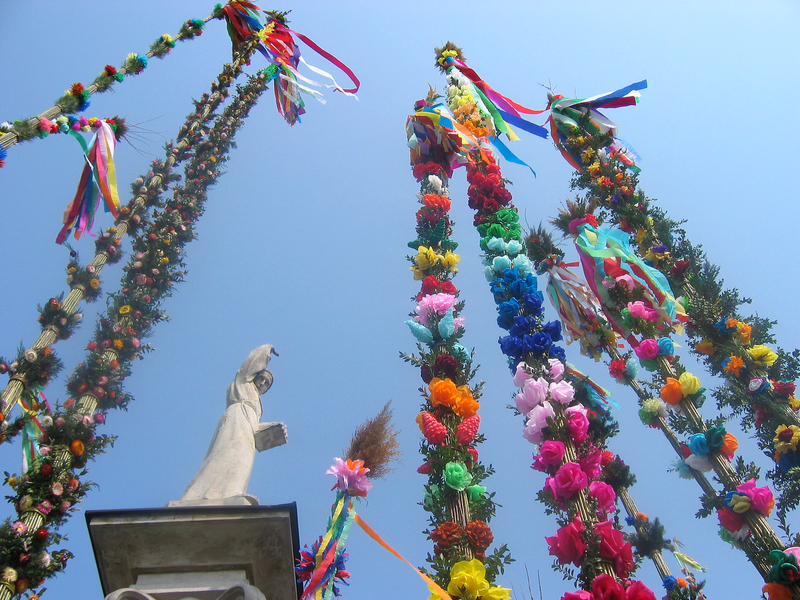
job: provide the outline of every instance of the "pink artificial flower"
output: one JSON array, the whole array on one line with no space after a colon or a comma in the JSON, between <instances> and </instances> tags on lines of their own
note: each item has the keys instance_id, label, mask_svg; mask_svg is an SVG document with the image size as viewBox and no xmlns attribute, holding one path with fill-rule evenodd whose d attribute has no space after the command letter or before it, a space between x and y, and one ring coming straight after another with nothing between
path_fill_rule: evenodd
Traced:
<instances>
[{"instance_id":1,"label":"pink artificial flower","mask_svg":"<svg viewBox=\"0 0 800 600\"><path fill-rule=\"evenodd\" d=\"M517 365L513 380L514 385L519 388L523 388L526 381L531 378L530 373L526 370L527 366L525 362L522 361Z\"/></svg>"},{"instance_id":2,"label":"pink artificial flower","mask_svg":"<svg viewBox=\"0 0 800 600\"><path fill-rule=\"evenodd\" d=\"M641 340L641 342L635 349L635 353L640 359L649 360L655 359L659 354L659 347L658 342L654 339L648 339Z\"/></svg>"},{"instance_id":3,"label":"pink artificial flower","mask_svg":"<svg viewBox=\"0 0 800 600\"><path fill-rule=\"evenodd\" d=\"M561 600L592 600L592 596L589 592L582 590L574 592L567 592L562 596Z\"/></svg>"},{"instance_id":4,"label":"pink artificial flower","mask_svg":"<svg viewBox=\"0 0 800 600\"><path fill-rule=\"evenodd\" d=\"M64 490L62 484L58 482L54 482L51 487L51 492L53 496L60 496L62 495Z\"/></svg>"},{"instance_id":5,"label":"pink artificial flower","mask_svg":"<svg viewBox=\"0 0 800 600\"><path fill-rule=\"evenodd\" d=\"M446 314L448 310L452 309L455 305L457 301L456 297L451 294L441 293L423 296L416 308L418 316L414 320L425 326L429 326L430 314L441 316Z\"/></svg>"},{"instance_id":6,"label":"pink artificial flower","mask_svg":"<svg viewBox=\"0 0 800 600\"><path fill-rule=\"evenodd\" d=\"M626 600L626 593L621 583L611 576L604 573L599 575L592 580L592 600Z\"/></svg>"},{"instance_id":7,"label":"pink artificial flower","mask_svg":"<svg viewBox=\"0 0 800 600\"><path fill-rule=\"evenodd\" d=\"M587 415L587 409L581 405L578 405L567 408L564 412L567 422L570 435L576 445L582 444L588 436L588 431L589 423Z\"/></svg>"},{"instance_id":8,"label":"pink artificial flower","mask_svg":"<svg viewBox=\"0 0 800 600\"><path fill-rule=\"evenodd\" d=\"M611 521L606 521L595 524L594 529L594 533L598 536L600 541L599 548L599 554L601 558L610 562L614 565L616 572L620 578L627 578L633 568L634 564L631 544L625 541L623 533L615 528Z\"/></svg>"},{"instance_id":9,"label":"pink artificial flower","mask_svg":"<svg viewBox=\"0 0 800 600\"><path fill-rule=\"evenodd\" d=\"M21 521L17 521L12 525L12 529L17 535L21 535L27 532L27 525Z\"/></svg>"},{"instance_id":10,"label":"pink artificial flower","mask_svg":"<svg viewBox=\"0 0 800 600\"><path fill-rule=\"evenodd\" d=\"M537 379L530 378L523 385L523 391L515 397L515 403L518 409L521 413L526 415L532 411L535 407L540 405L546 400L548 391L548 383L541 377Z\"/></svg>"},{"instance_id":11,"label":"pink artificial flower","mask_svg":"<svg viewBox=\"0 0 800 600\"><path fill-rule=\"evenodd\" d=\"M40 446L39 451L40 455L45 456L49 455L51 451L51 447L49 446Z\"/></svg>"},{"instance_id":12,"label":"pink artificial flower","mask_svg":"<svg viewBox=\"0 0 800 600\"><path fill-rule=\"evenodd\" d=\"M52 504L47 500L43 500L37 507L38 511L45 515L49 514L52 510Z\"/></svg>"},{"instance_id":13,"label":"pink artificial flower","mask_svg":"<svg viewBox=\"0 0 800 600\"><path fill-rule=\"evenodd\" d=\"M581 539L585 529L579 517L576 517L573 521L562 527L557 531L555 536L547 537L545 539L549 546L549 553L558 559L559 564L565 565L571 563L578 567L587 547L586 543Z\"/></svg>"},{"instance_id":14,"label":"pink artificial flower","mask_svg":"<svg viewBox=\"0 0 800 600\"><path fill-rule=\"evenodd\" d=\"M549 472L551 467L558 467L565 456L565 446L563 442L552 440L547 440L542 445L539 454L534 456L534 462L531 468L544 472Z\"/></svg>"},{"instance_id":15,"label":"pink artificial flower","mask_svg":"<svg viewBox=\"0 0 800 600\"><path fill-rule=\"evenodd\" d=\"M523 431L523 437L533 444L542 444L542 430L548 426L547 421L548 418L555 419L555 413L550 403L545 401L540 405L533 408L528 414L528 420Z\"/></svg>"},{"instance_id":16,"label":"pink artificial flower","mask_svg":"<svg viewBox=\"0 0 800 600\"><path fill-rule=\"evenodd\" d=\"M589 484L589 494L597 501L598 509L606 513L611 513L616 511L615 501L616 499L616 494L612 486L606 483L597 481L594 481Z\"/></svg>"},{"instance_id":17,"label":"pink artificial flower","mask_svg":"<svg viewBox=\"0 0 800 600\"><path fill-rule=\"evenodd\" d=\"M636 301L634 302L630 302L626 305L631 315L631 316L640 318L652 322L656 322L658 319L658 312L655 310L645 305L643 301Z\"/></svg>"},{"instance_id":18,"label":"pink artificial flower","mask_svg":"<svg viewBox=\"0 0 800 600\"><path fill-rule=\"evenodd\" d=\"M131 345L135 348L139 348L140 346L140 340L137 338L132 338L131 341Z\"/></svg>"},{"instance_id":19,"label":"pink artificial flower","mask_svg":"<svg viewBox=\"0 0 800 600\"><path fill-rule=\"evenodd\" d=\"M601 471L602 454L598 449L582 457L578 461L582 469L590 479L596 479L600 477Z\"/></svg>"},{"instance_id":20,"label":"pink artificial flower","mask_svg":"<svg viewBox=\"0 0 800 600\"><path fill-rule=\"evenodd\" d=\"M752 479L736 487L737 492L747 495L751 500L750 509L758 512L767 518L774 507L775 502L773 494L768 486L756 487L755 479Z\"/></svg>"},{"instance_id":21,"label":"pink artificial flower","mask_svg":"<svg viewBox=\"0 0 800 600\"><path fill-rule=\"evenodd\" d=\"M552 378L554 382L560 382L563 377L565 370L564 364L557 359L549 359L549 373Z\"/></svg>"},{"instance_id":22,"label":"pink artificial flower","mask_svg":"<svg viewBox=\"0 0 800 600\"><path fill-rule=\"evenodd\" d=\"M66 500L61 502L60 508L60 512L64 514L66 514L69 510L71 506L71 502Z\"/></svg>"},{"instance_id":23,"label":"pink artificial flower","mask_svg":"<svg viewBox=\"0 0 800 600\"><path fill-rule=\"evenodd\" d=\"M651 590L641 581L635 581L625 590L625 600L657 600L655 593Z\"/></svg>"},{"instance_id":24,"label":"pink artificial flower","mask_svg":"<svg viewBox=\"0 0 800 600\"><path fill-rule=\"evenodd\" d=\"M549 392L552 398L563 405L566 405L573 401L575 391L572 385L568 382L562 381L557 383L551 383L549 387Z\"/></svg>"},{"instance_id":25,"label":"pink artificial flower","mask_svg":"<svg viewBox=\"0 0 800 600\"><path fill-rule=\"evenodd\" d=\"M553 478L552 487L557 498L568 499L586 487L588 483L588 478L578 464L573 462L567 462L560 467Z\"/></svg>"},{"instance_id":26,"label":"pink artificial flower","mask_svg":"<svg viewBox=\"0 0 800 600\"><path fill-rule=\"evenodd\" d=\"M332 489L337 489L345 491L352 496L366 496L372 485L367 476L369 470L364 467L363 461L347 459L346 461L338 458L334 458L335 464L328 469L325 474L330 474L337 477L337 482Z\"/></svg>"}]
</instances>

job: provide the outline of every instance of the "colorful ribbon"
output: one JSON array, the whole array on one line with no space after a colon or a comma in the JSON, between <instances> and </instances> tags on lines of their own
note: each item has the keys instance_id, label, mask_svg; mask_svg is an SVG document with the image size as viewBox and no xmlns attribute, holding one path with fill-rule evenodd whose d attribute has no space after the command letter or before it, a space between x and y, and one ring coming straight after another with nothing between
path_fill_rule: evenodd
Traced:
<instances>
[{"instance_id":1,"label":"colorful ribbon","mask_svg":"<svg viewBox=\"0 0 800 600\"><path fill-rule=\"evenodd\" d=\"M22 432L22 473L27 472L29 468L36 464L41 455L39 449L38 437L45 431L37 417L37 411L32 409L32 404L28 405L23 396L20 400L20 404L23 411L22 417L24 421ZM35 402L36 398L35 393L30 392L31 399Z\"/></svg>"},{"instance_id":2,"label":"colorful ribbon","mask_svg":"<svg viewBox=\"0 0 800 600\"><path fill-rule=\"evenodd\" d=\"M315 568L306 586L302 596L302 600L329 600L333 597L334 589L334 582L337 572L337 564L344 552L344 548L355 514L351 497L347 492L339 491L337 495L337 500L334 506L329 528L322 540L316 555Z\"/></svg>"},{"instance_id":3,"label":"colorful ribbon","mask_svg":"<svg viewBox=\"0 0 800 600\"><path fill-rule=\"evenodd\" d=\"M62 244L73 229L75 239L79 239L81 235L92 228L101 195L105 203L105 210L117 218L119 212L120 204L117 187L114 154L117 142L114 131L106 121L96 120L97 130L89 146L77 132L70 130L69 133L78 140L84 150L85 163L75 196L65 211L62 228L56 239L56 243Z\"/></svg>"}]
</instances>

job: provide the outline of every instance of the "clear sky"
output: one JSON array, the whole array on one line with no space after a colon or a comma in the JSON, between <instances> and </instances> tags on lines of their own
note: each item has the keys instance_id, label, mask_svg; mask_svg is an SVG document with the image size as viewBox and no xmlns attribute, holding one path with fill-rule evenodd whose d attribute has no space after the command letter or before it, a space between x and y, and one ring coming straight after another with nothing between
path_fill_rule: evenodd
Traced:
<instances>
[{"instance_id":1,"label":"clear sky","mask_svg":"<svg viewBox=\"0 0 800 600\"><path fill-rule=\"evenodd\" d=\"M172 320L154 329L155 352L137 364L126 386L136 399L127 413L111 413L102 431L120 436L115 447L91 466L89 478L97 483L82 509L156 508L178 498L200 464L224 404L225 390L249 350L268 341L281 353L272 363L276 385L263 397L264 420L286 422L290 444L257 456L249 490L265 504L298 502L301 542L309 544L323 532L333 497L325 470L344 449L355 426L392 399L404 454L403 465L376 486L358 512L413 564L421 565L431 546L422 533L427 521L421 507L423 476L418 475L418 372L398 359L398 351L413 351L414 341L403 323L419 288L408 270L406 242L414 238L415 191L403 126L414 101L445 80L433 67L433 47L450 39L463 47L470 66L499 91L529 106L544 108L547 84L558 93L587 97L647 78L649 85L638 107L607 111L642 158L641 186L673 217L687 219L686 230L721 267L726 283L753 298L753 312L779 321L778 342L791 349L800 332L793 304L798 292L794 225L800 217L796 192L793 100L798 94L800 6L794 2L473 2L295 2L269 9L291 10L291 24L348 64L363 81L358 101L328 93L326 106L309 99L303 122L290 129L276 113L269 90L240 133L225 175L211 193L196 241L187 248L188 277L164 306ZM129 51L142 53L163 33L175 34L183 21L209 15L213 2L138 0L76 3L52 0L40 3L0 3L0 54L3 58L0 121L28 117L48 108L74 81L89 83L106 64L120 65ZM494 308L483 274L462 171L456 173L451 189L462 263L456 282L466 303L466 346L475 347L486 386L480 413L486 438L480 457L498 470L486 483L502 507L492 525L497 543L507 542L517 562L497 582L527 599L526 569L538 600L538 576L546 599L573 588L551 569L544 537L557 529L534 498L544 478L530 469L532 447L521 437L522 424L507 409L513 386L498 347ZM8 357L37 337L36 306L64 291L68 250L53 243L82 166L76 141L60 135L12 147L1 175L0 355ZM716 536L716 520L695 520L700 488L666 471L674 456L663 437L638 423L634 396L568 346L568 357L616 393L622 432L610 445L631 465L640 483L630 491L643 512L661 518L670 534L686 544L685 552L708 566L708 597L757 597L762 586L754 569ZM119 182L123 191L156 158L231 53L223 22L213 21L201 38L179 44L171 55L93 100L86 116L122 116L148 130L148 141L121 145L117 155ZM504 166L517 207L531 225L552 216L569 192L570 168L548 141L527 137L513 147L539 174L515 165ZM426 587L413 572L354 529L349 542L350 599L427 597ZM47 597L72 600L102 595L84 521L79 513L65 529L76 560L49 587ZM69 372L81 358L100 303L85 306L85 324L73 338L55 346ZM19 443L0 450L3 470L19 471ZM646 561L637 574L658 593L662 591L653 566ZM118 289L119 267L102 272L105 290ZM93 252L91 239L74 244L86 261ZM67 397L58 380L46 392L52 400ZM309 63L328 69L320 58L306 51ZM746 456L768 465L750 445ZM95 226L110 226L109 215L99 215ZM256 57L250 71L266 65ZM714 416L713 401L702 412Z\"/></svg>"}]
</instances>

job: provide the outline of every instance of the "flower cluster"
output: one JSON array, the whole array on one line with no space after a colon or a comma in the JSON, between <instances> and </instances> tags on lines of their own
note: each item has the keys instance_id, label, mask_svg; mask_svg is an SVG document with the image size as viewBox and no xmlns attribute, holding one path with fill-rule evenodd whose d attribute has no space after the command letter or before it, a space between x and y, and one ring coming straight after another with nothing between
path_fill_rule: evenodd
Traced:
<instances>
[{"instance_id":1,"label":"flower cluster","mask_svg":"<svg viewBox=\"0 0 800 600\"><path fill-rule=\"evenodd\" d=\"M737 486L735 491L729 491L724 500L724 507L716 511L722 528L721 533L724 539L729 538L723 533L727 531L736 540L741 540L750 535L751 531L743 515L751 510L765 517L769 516L775 504L774 496L768 486L757 487L754 478Z\"/></svg>"},{"instance_id":2,"label":"flower cluster","mask_svg":"<svg viewBox=\"0 0 800 600\"><path fill-rule=\"evenodd\" d=\"M486 569L483 563L477 559L457 562L451 567L447 592L453 598L468 600L509 600L511 590L497 586L492 586L486 575ZM433 594L429 600L439 600L438 594Z\"/></svg>"},{"instance_id":3,"label":"flower cluster","mask_svg":"<svg viewBox=\"0 0 800 600\"><path fill-rule=\"evenodd\" d=\"M484 438L479 433L479 387L470 387L469 383L474 373L471 354L458 342L464 332L464 320L459 315L463 307L458 290L452 281L459 258L454 252L458 244L451 240L450 198L442 178L443 170L434 163L419 163L413 170L422 185L418 200L422 206L417 212L416 240L408 244L418 252L409 258L414 279L422 283L415 297L417 304L406 323L418 342L418 356L402 354L404 359L420 368L420 374L426 386L422 390L425 401L416 420L424 437L422 450L426 462L417 470L428 477L424 506L430 513L429 535L434 543L433 553L427 556L438 584L445 588L457 590L464 586L480 591L479 596L461 596L458 591L451 591L454 597L507 598L507 591L489 585L510 559L504 545L487 555L494 538L488 523L495 510L491 495L480 483L492 473L479 462L477 445ZM463 569L454 567L464 557L479 565L480 578L461 581ZM469 507L464 515L458 507ZM470 520L461 522L466 515ZM484 595L491 588L491 595Z\"/></svg>"}]
</instances>

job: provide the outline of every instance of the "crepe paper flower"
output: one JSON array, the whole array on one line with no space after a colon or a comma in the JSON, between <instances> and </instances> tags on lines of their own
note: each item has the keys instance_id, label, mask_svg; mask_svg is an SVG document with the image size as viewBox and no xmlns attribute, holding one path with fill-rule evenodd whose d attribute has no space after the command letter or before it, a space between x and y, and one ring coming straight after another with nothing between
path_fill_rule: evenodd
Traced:
<instances>
[{"instance_id":1,"label":"crepe paper flower","mask_svg":"<svg viewBox=\"0 0 800 600\"><path fill-rule=\"evenodd\" d=\"M454 317L453 310L449 310L438 322L438 330L439 334L443 340L446 340L454 334L457 328Z\"/></svg>"},{"instance_id":2,"label":"crepe paper flower","mask_svg":"<svg viewBox=\"0 0 800 600\"><path fill-rule=\"evenodd\" d=\"M542 445L538 455L534 455L534 462L531 468L544 472L548 472L550 468L559 466L563 460L565 455L565 443L555 440L547 440Z\"/></svg>"},{"instance_id":3,"label":"crepe paper flower","mask_svg":"<svg viewBox=\"0 0 800 600\"><path fill-rule=\"evenodd\" d=\"M615 512L617 510L615 504L616 498L616 494L612 486L606 483L597 481L592 481L589 485L589 495L596 500L598 505L598 509L607 513Z\"/></svg>"},{"instance_id":4,"label":"crepe paper flower","mask_svg":"<svg viewBox=\"0 0 800 600\"><path fill-rule=\"evenodd\" d=\"M592 600L592 594L589 592L583 590L579 590L575 592L567 592L562 596L561 600Z\"/></svg>"},{"instance_id":5,"label":"crepe paper flower","mask_svg":"<svg viewBox=\"0 0 800 600\"><path fill-rule=\"evenodd\" d=\"M5 567L0 575L0 579L7 583L13 583L17 581L18 575L17 571L10 567Z\"/></svg>"},{"instance_id":6,"label":"crepe paper flower","mask_svg":"<svg viewBox=\"0 0 800 600\"><path fill-rule=\"evenodd\" d=\"M627 578L634 566L633 554L631 544L625 541L623 533L615 528L611 521L603 521L594 525L593 531L600 541L598 549L600 557L610 562L614 565L617 575L621 578Z\"/></svg>"},{"instance_id":7,"label":"crepe paper flower","mask_svg":"<svg viewBox=\"0 0 800 600\"><path fill-rule=\"evenodd\" d=\"M441 259L442 264L449 272L453 273L457 272L456 266L460 260L460 255L456 254L449 250L447 250L445 254Z\"/></svg>"},{"instance_id":8,"label":"crepe paper flower","mask_svg":"<svg viewBox=\"0 0 800 600\"><path fill-rule=\"evenodd\" d=\"M555 536L545 537L545 540L549 546L549 554L556 557L560 565L572 564L579 567L583 557L587 549L587 546L583 539L585 528L580 518L576 517L573 521L562 527L557 531Z\"/></svg>"},{"instance_id":9,"label":"crepe paper flower","mask_svg":"<svg viewBox=\"0 0 800 600\"><path fill-rule=\"evenodd\" d=\"M578 461L582 469L589 479L596 479L600 477L601 473L601 466L604 461L602 452L595 451L579 458Z\"/></svg>"},{"instance_id":10,"label":"crepe paper flower","mask_svg":"<svg viewBox=\"0 0 800 600\"><path fill-rule=\"evenodd\" d=\"M732 355L722 361L722 370L727 373L739 377L741 372L745 367L744 361L739 357L735 355Z\"/></svg>"},{"instance_id":11,"label":"crepe paper flower","mask_svg":"<svg viewBox=\"0 0 800 600\"><path fill-rule=\"evenodd\" d=\"M70 451L75 457L79 457L85 452L85 447L84 443L80 440L74 440L70 445Z\"/></svg>"},{"instance_id":12,"label":"crepe paper flower","mask_svg":"<svg viewBox=\"0 0 800 600\"><path fill-rule=\"evenodd\" d=\"M719 450L720 452L730 460L734 455L739 446L737 438L733 434L725 433L724 438L722 445Z\"/></svg>"},{"instance_id":13,"label":"crepe paper flower","mask_svg":"<svg viewBox=\"0 0 800 600\"><path fill-rule=\"evenodd\" d=\"M711 452L720 450L724 442L726 432L724 426L716 426L708 429L704 434L709 451Z\"/></svg>"},{"instance_id":14,"label":"crepe paper flower","mask_svg":"<svg viewBox=\"0 0 800 600\"><path fill-rule=\"evenodd\" d=\"M609 372L612 377L617 380L621 380L624 379L625 370L626 366L626 361L623 359L615 359L610 362L609 368Z\"/></svg>"},{"instance_id":15,"label":"crepe paper flower","mask_svg":"<svg viewBox=\"0 0 800 600\"><path fill-rule=\"evenodd\" d=\"M680 478L689 480L693 479L693 475L689 466L684 459L675 459L670 470L676 471Z\"/></svg>"},{"instance_id":16,"label":"crepe paper flower","mask_svg":"<svg viewBox=\"0 0 800 600\"><path fill-rule=\"evenodd\" d=\"M792 600L793 596L793 593L790 587L774 582L768 582L762 588L762 592L768 595L768 600Z\"/></svg>"},{"instance_id":17,"label":"crepe paper flower","mask_svg":"<svg viewBox=\"0 0 800 600\"><path fill-rule=\"evenodd\" d=\"M645 304L643 301L636 301L627 303L627 308L631 316L651 322L657 322L659 318L658 312Z\"/></svg>"},{"instance_id":18,"label":"crepe paper flower","mask_svg":"<svg viewBox=\"0 0 800 600\"><path fill-rule=\"evenodd\" d=\"M527 364L523 361L522 361L517 364L515 372L513 378L513 382L515 386L521 389L524 388L525 384L528 380L532 378L532 375L529 373Z\"/></svg>"},{"instance_id":19,"label":"crepe paper flower","mask_svg":"<svg viewBox=\"0 0 800 600\"><path fill-rule=\"evenodd\" d=\"M798 566L797 556L792 553L786 553L783 551L776 549L769 552L769 557L773 565L768 575L768 581L785 585L790 585L800 581L800 569Z\"/></svg>"},{"instance_id":20,"label":"crepe paper flower","mask_svg":"<svg viewBox=\"0 0 800 600\"><path fill-rule=\"evenodd\" d=\"M789 451L793 451L797 450L797 445L800 440L800 427L793 425L780 425L776 430L776 434L773 440L775 449L778 454L783 454Z\"/></svg>"},{"instance_id":21,"label":"crepe paper flower","mask_svg":"<svg viewBox=\"0 0 800 600\"><path fill-rule=\"evenodd\" d=\"M503 588L499 586L494 586L489 588L489 590L481 596L481 600L511 600L511 589Z\"/></svg>"},{"instance_id":22,"label":"crepe paper flower","mask_svg":"<svg viewBox=\"0 0 800 600\"><path fill-rule=\"evenodd\" d=\"M424 344L432 344L434 339L432 332L424 326L411 320L406 320L405 323L410 328L411 332L418 341Z\"/></svg>"},{"instance_id":23,"label":"crepe paper flower","mask_svg":"<svg viewBox=\"0 0 800 600\"><path fill-rule=\"evenodd\" d=\"M460 444L465 445L472 443L478 431L481 418L479 415L474 415L465 419L458 425L457 432L457 439Z\"/></svg>"},{"instance_id":24,"label":"crepe paper flower","mask_svg":"<svg viewBox=\"0 0 800 600\"><path fill-rule=\"evenodd\" d=\"M445 293L438 293L425 296L420 300L416 308L417 316L414 320L426 326L430 326L430 316L441 316L452 310L457 302L455 296Z\"/></svg>"},{"instance_id":25,"label":"crepe paper flower","mask_svg":"<svg viewBox=\"0 0 800 600\"><path fill-rule=\"evenodd\" d=\"M796 385L793 381L788 381L772 380L771 383L774 392L784 397L789 398L794 395L796 389Z\"/></svg>"},{"instance_id":26,"label":"crepe paper flower","mask_svg":"<svg viewBox=\"0 0 800 600\"><path fill-rule=\"evenodd\" d=\"M672 590L676 585L677 581L675 577L671 575L662 578L662 584L664 588L668 591L672 591Z\"/></svg>"},{"instance_id":27,"label":"crepe paper flower","mask_svg":"<svg viewBox=\"0 0 800 600\"><path fill-rule=\"evenodd\" d=\"M642 402L642 409L648 413L654 418L658 416L666 417L666 410L665 403L661 400L657 398L648 398Z\"/></svg>"},{"instance_id":28,"label":"crepe paper flower","mask_svg":"<svg viewBox=\"0 0 800 600\"><path fill-rule=\"evenodd\" d=\"M644 339L634 350L636 354L640 359L649 360L655 359L659 354L659 346L657 341L653 339Z\"/></svg>"},{"instance_id":29,"label":"crepe paper flower","mask_svg":"<svg viewBox=\"0 0 800 600\"><path fill-rule=\"evenodd\" d=\"M486 487L478 485L471 485L466 488L469 500L473 502L477 502L481 500L487 489ZM475 460L477 463L477 458Z\"/></svg>"},{"instance_id":30,"label":"crepe paper flower","mask_svg":"<svg viewBox=\"0 0 800 600\"><path fill-rule=\"evenodd\" d=\"M747 349L747 352L754 361L756 365L761 367L766 366L772 366L778 358L778 354L768 347L763 345L757 345Z\"/></svg>"},{"instance_id":31,"label":"crepe paper flower","mask_svg":"<svg viewBox=\"0 0 800 600\"><path fill-rule=\"evenodd\" d=\"M736 487L736 491L741 494L745 494L749 496L751 500L751 508L767 518L771 512L775 503L774 496L768 486L757 487L754 478Z\"/></svg>"},{"instance_id":32,"label":"crepe paper flower","mask_svg":"<svg viewBox=\"0 0 800 600\"><path fill-rule=\"evenodd\" d=\"M552 487L556 497L565 500L570 498L587 486L588 482L588 477L583 471L578 463L572 462L567 462L560 467L552 479Z\"/></svg>"},{"instance_id":33,"label":"crepe paper flower","mask_svg":"<svg viewBox=\"0 0 800 600\"><path fill-rule=\"evenodd\" d=\"M472 483L472 476L463 462L449 462L445 465L444 476L445 482L448 487L457 491L462 491Z\"/></svg>"},{"instance_id":34,"label":"crepe paper flower","mask_svg":"<svg viewBox=\"0 0 800 600\"><path fill-rule=\"evenodd\" d=\"M696 433L691 436L688 442L688 446L693 455L702 456L708 455L710 451L705 434L701 433Z\"/></svg>"},{"instance_id":35,"label":"crepe paper flower","mask_svg":"<svg viewBox=\"0 0 800 600\"><path fill-rule=\"evenodd\" d=\"M551 377L556 383L561 381L565 372L565 366L563 362L557 359L552 358L548 360L548 370ZM554 341L558 341L554 337Z\"/></svg>"},{"instance_id":36,"label":"crepe paper flower","mask_svg":"<svg viewBox=\"0 0 800 600\"><path fill-rule=\"evenodd\" d=\"M332 489L338 489L346 492L352 496L366 496L372 485L367 476L369 469L365 468L362 460L342 459L337 457L333 465L324 474L337 476L337 482Z\"/></svg>"},{"instance_id":37,"label":"crepe paper flower","mask_svg":"<svg viewBox=\"0 0 800 600\"><path fill-rule=\"evenodd\" d=\"M683 398L683 390L680 381L671 377L666 377L666 384L661 389L660 396L663 401L672 406L678 405Z\"/></svg>"},{"instance_id":38,"label":"crepe paper flower","mask_svg":"<svg viewBox=\"0 0 800 600\"><path fill-rule=\"evenodd\" d=\"M588 418L588 410L582 405L576 405L565 409L564 414L567 420L568 430L571 438L576 445L582 444L588 436L589 421Z\"/></svg>"},{"instance_id":39,"label":"crepe paper flower","mask_svg":"<svg viewBox=\"0 0 800 600\"><path fill-rule=\"evenodd\" d=\"M713 467L707 455L699 455L693 454L685 458L686 464L691 468L697 471L705 473L712 471Z\"/></svg>"},{"instance_id":40,"label":"crepe paper flower","mask_svg":"<svg viewBox=\"0 0 800 600\"><path fill-rule=\"evenodd\" d=\"M471 600L483 597L485 593L489 591L490 585L486 579L486 571L484 566L480 560L473 559L469 561L460 561L454 564L450 572L450 581L447 588L447 592L454 598L460 598L466 600Z\"/></svg>"},{"instance_id":41,"label":"crepe paper flower","mask_svg":"<svg viewBox=\"0 0 800 600\"><path fill-rule=\"evenodd\" d=\"M494 539L493 533L487 523L479 520L473 520L467 524L464 530L467 539L472 547L477 553L482 554L490 546Z\"/></svg>"},{"instance_id":42,"label":"crepe paper flower","mask_svg":"<svg viewBox=\"0 0 800 600\"><path fill-rule=\"evenodd\" d=\"M457 360L452 356L448 354L441 354L434 360L433 370L437 375L442 374L444 378L455 379L457 375L459 364Z\"/></svg>"},{"instance_id":43,"label":"crepe paper flower","mask_svg":"<svg viewBox=\"0 0 800 600\"><path fill-rule=\"evenodd\" d=\"M688 372L685 372L680 375L678 380L681 385L681 389L684 396L688 397L698 393L701 389L701 383L699 378Z\"/></svg>"},{"instance_id":44,"label":"crepe paper flower","mask_svg":"<svg viewBox=\"0 0 800 600\"><path fill-rule=\"evenodd\" d=\"M734 333L737 329L736 325L737 321L734 319L731 318L727 319L722 319L714 324L714 328L718 330L720 334L724 335Z\"/></svg>"},{"instance_id":45,"label":"crepe paper flower","mask_svg":"<svg viewBox=\"0 0 800 600\"><path fill-rule=\"evenodd\" d=\"M573 401L575 393L575 390L571 383L563 381L556 383L551 383L549 387L549 393L551 398L563 405L567 405Z\"/></svg>"},{"instance_id":46,"label":"crepe paper flower","mask_svg":"<svg viewBox=\"0 0 800 600\"><path fill-rule=\"evenodd\" d=\"M751 509L751 500L749 496L732 491L731 491L726 494L724 502L726 507L727 507L735 513L742 514Z\"/></svg>"},{"instance_id":47,"label":"crepe paper flower","mask_svg":"<svg viewBox=\"0 0 800 600\"><path fill-rule=\"evenodd\" d=\"M770 383L768 379L760 376L751 378L748 384L747 388L747 392L751 394L755 394L760 393L767 391L770 387Z\"/></svg>"},{"instance_id":48,"label":"crepe paper flower","mask_svg":"<svg viewBox=\"0 0 800 600\"><path fill-rule=\"evenodd\" d=\"M643 582L637 580L630 584L629 586L625 591L625 600L656 600L656 597L653 591L648 588Z\"/></svg>"},{"instance_id":49,"label":"crepe paper flower","mask_svg":"<svg viewBox=\"0 0 800 600\"><path fill-rule=\"evenodd\" d=\"M460 386L456 386L452 380L447 379L433 378L429 385L430 393L429 397L431 402L434 407L441 405L447 406L456 414L464 418L470 417L476 414L479 407L479 403L474 398L468 386L464 385Z\"/></svg>"},{"instance_id":50,"label":"crepe paper flower","mask_svg":"<svg viewBox=\"0 0 800 600\"><path fill-rule=\"evenodd\" d=\"M432 208L438 208L446 212L450 211L451 207L451 200L446 196L435 194L426 194L421 198L421 203L426 206Z\"/></svg>"},{"instance_id":51,"label":"crepe paper flower","mask_svg":"<svg viewBox=\"0 0 800 600\"><path fill-rule=\"evenodd\" d=\"M413 258L416 268L423 271L439 264L442 257L435 252L432 248L425 246L419 246L417 250L418 254ZM413 266L411 270L415 270Z\"/></svg>"},{"instance_id":52,"label":"crepe paper flower","mask_svg":"<svg viewBox=\"0 0 800 600\"><path fill-rule=\"evenodd\" d=\"M440 549L446 549L461 541L464 535L464 531L459 524L451 521L446 521L440 525L430 533L430 537L433 542L438 545Z\"/></svg>"},{"instance_id":53,"label":"crepe paper flower","mask_svg":"<svg viewBox=\"0 0 800 600\"><path fill-rule=\"evenodd\" d=\"M422 412L417 416L416 420L429 445L440 445L444 444L448 432L446 427L435 418L435 416L428 412Z\"/></svg>"},{"instance_id":54,"label":"crepe paper flower","mask_svg":"<svg viewBox=\"0 0 800 600\"><path fill-rule=\"evenodd\" d=\"M29 530L26 524L20 521L16 521L12 526L12 530L18 535L23 535Z\"/></svg>"},{"instance_id":55,"label":"crepe paper flower","mask_svg":"<svg viewBox=\"0 0 800 600\"><path fill-rule=\"evenodd\" d=\"M523 437L531 443L538 444L542 444L542 430L548 426L547 419L555 419L555 413L551 404L546 401L532 409L527 415L528 419L525 427L523 431Z\"/></svg>"},{"instance_id":56,"label":"crepe paper flower","mask_svg":"<svg viewBox=\"0 0 800 600\"><path fill-rule=\"evenodd\" d=\"M607 600L625 600L625 590L620 582L608 574L602 573L594 578L591 583L592 598Z\"/></svg>"},{"instance_id":57,"label":"crepe paper flower","mask_svg":"<svg viewBox=\"0 0 800 600\"><path fill-rule=\"evenodd\" d=\"M695 344L694 349L698 352L702 354L709 355L713 355L715 352L713 341L707 339L703 339L702 341L697 344Z\"/></svg>"}]
</instances>

